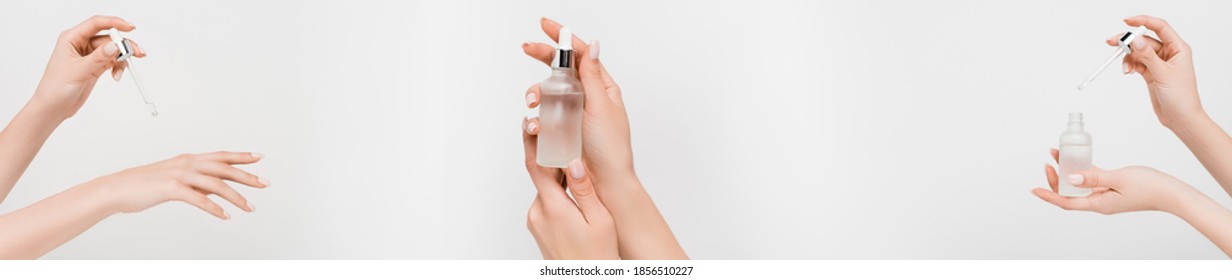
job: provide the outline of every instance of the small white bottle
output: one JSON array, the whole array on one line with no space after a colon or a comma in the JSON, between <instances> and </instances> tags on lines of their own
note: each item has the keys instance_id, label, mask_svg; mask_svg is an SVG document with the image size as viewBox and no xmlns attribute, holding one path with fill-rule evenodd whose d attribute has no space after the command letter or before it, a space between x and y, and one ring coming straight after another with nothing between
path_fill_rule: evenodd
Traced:
<instances>
[{"instance_id":1,"label":"small white bottle","mask_svg":"<svg viewBox=\"0 0 1232 280\"><path fill-rule=\"evenodd\" d=\"M574 53L572 47L572 34L568 28L562 28L559 33L558 48L552 67L552 75L540 83L540 98L539 119L540 127L537 143L537 163L542 166L549 167L566 168L569 162L582 156L582 123L584 96L581 83L576 76Z\"/></svg>"},{"instance_id":2,"label":"small white bottle","mask_svg":"<svg viewBox=\"0 0 1232 280\"><path fill-rule=\"evenodd\" d=\"M1066 131L1062 133L1060 137L1059 156L1058 193L1063 196L1070 197L1084 197L1091 194L1091 188L1086 188L1076 187L1068 183L1068 176L1075 173L1093 168L1092 161L1092 138L1090 134L1084 130L1083 113L1071 112L1069 115L1068 127Z\"/></svg>"}]
</instances>

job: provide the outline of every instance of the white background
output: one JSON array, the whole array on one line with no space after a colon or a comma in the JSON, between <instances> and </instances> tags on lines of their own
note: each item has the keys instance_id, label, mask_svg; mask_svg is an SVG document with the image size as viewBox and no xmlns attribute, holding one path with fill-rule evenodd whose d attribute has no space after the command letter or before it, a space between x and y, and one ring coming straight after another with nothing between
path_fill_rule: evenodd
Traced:
<instances>
[{"instance_id":1,"label":"white background","mask_svg":"<svg viewBox=\"0 0 1232 280\"><path fill-rule=\"evenodd\" d=\"M168 203L137 214L114 215L45 258L228 259L532 259L540 257L523 219L535 192L524 172L519 126L527 87L547 76L547 67L521 54L522 41L545 41L536 20L545 15L570 26L584 39L600 39L605 63L625 92L639 174L690 256L701 259L914 259L1225 258L1221 252L1181 220L1163 213L1094 214L1065 212L1036 199L1028 190L1045 185L1042 169L1071 109L1082 108L1096 143L1096 164L1106 168L1145 164L1177 176L1226 205L1229 199L1185 147L1155 120L1140 77L1119 75L1115 65L1088 90L1089 98L1077 99L1074 87L1112 51L1101 40L1126 28L1119 19L1142 12L1168 18L1195 50L1199 86L1207 111L1219 122L1229 122L1229 55L1217 51L1232 40L1218 38L1231 23L1221 4L1177 1L867 1L778 3L690 1L622 1L611 3L550 1L386 2L359 3L218 1L25 1L8 3L1 13L0 118L10 119L33 94L57 34L93 14L120 15L139 26L132 36L150 53L137 66L163 114L149 118L130 80L101 80L86 107L57 130L0 210L6 213L92 178L188 152L235 150L265 152L268 160L245 168L274 182L268 190L241 189L259 209L250 215L226 205L234 219L222 222L182 203Z\"/></svg>"}]
</instances>

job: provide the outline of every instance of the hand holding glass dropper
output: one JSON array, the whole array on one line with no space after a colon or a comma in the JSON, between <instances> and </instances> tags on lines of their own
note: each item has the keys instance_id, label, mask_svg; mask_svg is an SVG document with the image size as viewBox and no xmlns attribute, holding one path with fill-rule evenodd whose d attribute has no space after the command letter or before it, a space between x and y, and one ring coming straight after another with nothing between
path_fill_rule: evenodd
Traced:
<instances>
[{"instance_id":1,"label":"hand holding glass dropper","mask_svg":"<svg viewBox=\"0 0 1232 280\"><path fill-rule=\"evenodd\" d=\"M1137 28L1129 31L1123 35L1117 40L1118 44L1117 48L1111 56L1093 73L1078 86L1078 90L1082 91L1102 73L1107 68L1115 61L1122 56L1131 52L1130 44L1138 37L1145 33L1147 29L1145 26L1138 26Z\"/></svg>"},{"instance_id":2,"label":"hand holding glass dropper","mask_svg":"<svg viewBox=\"0 0 1232 280\"><path fill-rule=\"evenodd\" d=\"M138 91L152 116L158 116L157 108L149 94L145 90L144 86L136 71L130 58L134 53L130 43L131 41L124 38L116 28L111 28L108 33L112 41L116 44L119 49L119 53L116 59L118 61L127 61L127 71L136 85Z\"/></svg>"}]
</instances>

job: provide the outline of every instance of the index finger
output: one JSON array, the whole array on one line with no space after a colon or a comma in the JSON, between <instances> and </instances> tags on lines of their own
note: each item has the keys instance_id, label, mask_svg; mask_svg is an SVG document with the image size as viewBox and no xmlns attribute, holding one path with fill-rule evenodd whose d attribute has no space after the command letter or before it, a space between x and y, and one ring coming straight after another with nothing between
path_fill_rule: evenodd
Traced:
<instances>
[{"instance_id":1,"label":"index finger","mask_svg":"<svg viewBox=\"0 0 1232 280\"><path fill-rule=\"evenodd\" d=\"M69 38L85 40L97 35L101 31L115 28L118 30L127 32L136 29L134 25L118 17L113 16L95 15L73 27L65 31L64 35Z\"/></svg>"},{"instance_id":2,"label":"index finger","mask_svg":"<svg viewBox=\"0 0 1232 280\"><path fill-rule=\"evenodd\" d=\"M541 19L541 27L545 33L547 35L555 42L559 42L559 33L563 25L545 17ZM582 54L587 51L588 45L576 35L572 35L572 44L575 54Z\"/></svg>"},{"instance_id":3,"label":"index finger","mask_svg":"<svg viewBox=\"0 0 1232 280\"><path fill-rule=\"evenodd\" d=\"M1160 40L1165 44L1169 44L1183 42L1183 41L1169 23L1162 19L1146 15L1139 15L1123 19L1125 23L1132 26L1145 26L1156 33Z\"/></svg>"}]
</instances>

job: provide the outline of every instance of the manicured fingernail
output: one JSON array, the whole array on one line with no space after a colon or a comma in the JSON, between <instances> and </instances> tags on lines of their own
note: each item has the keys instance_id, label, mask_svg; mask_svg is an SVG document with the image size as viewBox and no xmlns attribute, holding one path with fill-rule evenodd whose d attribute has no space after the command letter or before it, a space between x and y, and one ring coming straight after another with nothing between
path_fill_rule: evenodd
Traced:
<instances>
[{"instance_id":1,"label":"manicured fingernail","mask_svg":"<svg viewBox=\"0 0 1232 280\"><path fill-rule=\"evenodd\" d=\"M1081 174L1072 174L1067 177L1068 182L1072 185L1080 185L1082 184L1084 180L1084 176Z\"/></svg>"},{"instance_id":2,"label":"manicured fingernail","mask_svg":"<svg viewBox=\"0 0 1232 280\"><path fill-rule=\"evenodd\" d=\"M116 44L112 43L108 43L103 46L103 50L104 54L113 55L117 53L118 51L118 47Z\"/></svg>"},{"instance_id":3,"label":"manicured fingernail","mask_svg":"<svg viewBox=\"0 0 1232 280\"><path fill-rule=\"evenodd\" d=\"M1123 74L1129 74L1131 71L1129 64L1126 62L1124 62L1123 65Z\"/></svg>"},{"instance_id":4,"label":"manicured fingernail","mask_svg":"<svg viewBox=\"0 0 1232 280\"><path fill-rule=\"evenodd\" d=\"M223 212L222 215L224 220L229 220L230 218L229 214L228 214L225 212Z\"/></svg>"},{"instance_id":5,"label":"manicured fingernail","mask_svg":"<svg viewBox=\"0 0 1232 280\"><path fill-rule=\"evenodd\" d=\"M263 159L264 157L265 156L261 153L250 153L250 155L254 158L259 159Z\"/></svg>"},{"instance_id":6,"label":"manicured fingernail","mask_svg":"<svg viewBox=\"0 0 1232 280\"><path fill-rule=\"evenodd\" d=\"M248 212L253 212L255 211L255 207L251 202L247 202L247 207L249 208Z\"/></svg>"},{"instance_id":7,"label":"manicured fingernail","mask_svg":"<svg viewBox=\"0 0 1232 280\"><path fill-rule=\"evenodd\" d=\"M112 75L114 80L116 81L120 81L124 70L123 68L113 68Z\"/></svg>"},{"instance_id":8,"label":"manicured fingernail","mask_svg":"<svg viewBox=\"0 0 1232 280\"><path fill-rule=\"evenodd\" d=\"M530 132L535 132L537 128L537 122L535 122L532 120L530 121L528 121L527 127L527 131Z\"/></svg>"},{"instance_id":9,"label":"manicured fingernail","mask_svg":"<svg viewBox=\"0 0 1232 280\"><path fill-rule=\"evenodd\" d=\"M1135 38L1131 44L1131 47L1135 49L1143 49L1145 46L1145 42L1141 34Z\"/></svg>"},{"instance_id":10,"label":"manicured fingernail","mask_svg":"<svg viewBox=\"0 0 1232 280\"><path fill-rule=\"evenodd\" d=\"M585 169L582 162L578 159L573 159L575 160L570 161L568 165L570 175L573 179L578 180L582 179L585 175Z\"/></svg>"},{"instance_id":11,"label":"manicured fingernail","mask_svg":"<svg viewBox=\"0 0 1232 280\"><path fill-rule=\"evenodd\" d=\"M598 41L596 40L592 40L589 45L589 49L588 50L589 54L589 58L592 60L598 60L600 53L600 46Z\"/></svg>"},{"instance_id":12,"label":"manicured fingernail","mask_svg":"<svg viewBox=\"0 0 1232 280\"><path fill-rule=\"evenodd\" d=\"M525 96L527 106L533 106L537 100L536 99L536 95L532 92L527 92Z\"/></svg>"},{"instance_id":13,"label":"manicured fingernail","mask_svg":"<svg viewBox=\"0 0 1232 280\"><path fill-rule=\"evenodd\" d=\"M263 185L268 187L268 186L272 184L266 179L264 178L258 178L259 183L261 183Z\"/></svg>"}]
</instances>

